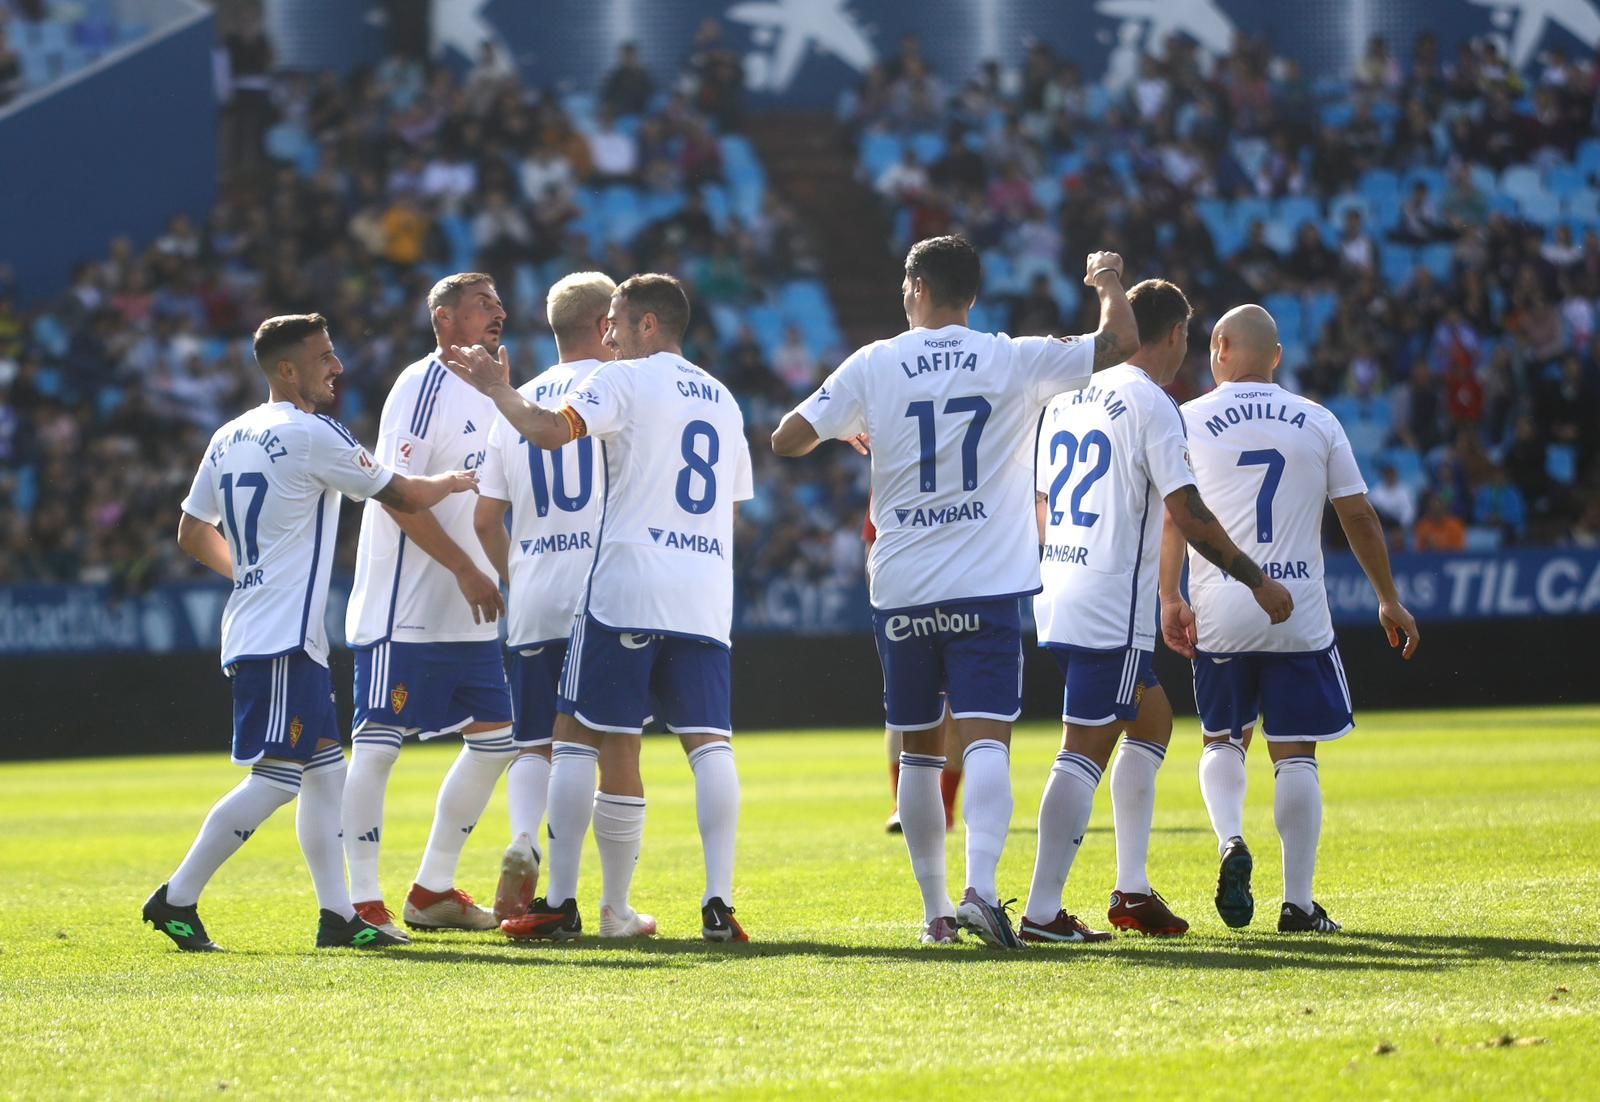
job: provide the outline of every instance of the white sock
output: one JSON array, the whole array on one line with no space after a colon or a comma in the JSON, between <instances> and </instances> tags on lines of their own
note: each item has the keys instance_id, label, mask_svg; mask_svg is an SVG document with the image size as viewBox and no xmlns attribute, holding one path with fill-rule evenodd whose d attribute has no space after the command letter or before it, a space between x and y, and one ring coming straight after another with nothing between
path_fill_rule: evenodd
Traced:
<instances>
[{"instance_id":1,"label":"white sock","mask_svg":"<svg viewBox=\"0 0 1600 1102\"><path fill-rule=\"evenodd\" d=\"M1313 756L1285 758L1275 763L1275 821L1281 838L1285 900L1308 914L1313 908L1313 883L1322 816L1322 799L1317 762Z\"/></svg>"},{"instance_id":2,"label":"white sock","mask_svg":"<svg viewBox=\"0 0 1600 1102\"><path fill-rule=\"evenodd\" d=\"M1202 796L1218 840L1219 855L1230 838L1243 836L1242 823L1247 785L1247 775L1245 767L1245 750L1242 743L1231 741L1206 742L1199 762L1199 780Z\"/></svg>"},{"instance_id":3,"label":"white sock","mask_svg":"<svg viewBox=\"0 0 1600 1102\"><path fill-rule=\"evenodd\" d=\"M341 814L344 848L349 871L351 896L355 902L379 901L383 896L379 880L379 861L386 789L393 766L400 753L401 733L396 729L367 726L353 737L353 751L346 778Z\"/></svg>"},{"instance_id":4,"label":"white sock","mask_svg":"<svg viewBox=\"0 0 1600 1102\"><path fill-rule=\"evenodd\" d=\"M215 873L276 810L294 799L299 789L301 768L297 763L275 761L258 763L244 780L213 806L188 854L168 881L167 901L176 906L193 906Z\"/></svg>"},{"instance_id":5,"label":"white sock","mask_svg":"<svg viewBox=\"0 0 1600 1102\"><path fill-rule=\"evenodd\" d=\"M947 760L942 756L902 753L899 758L900 769L897 799L903 835L909 854L914 874L923 898L925 924L939 917L953 917L955 912L948 893L946 863L946 831L939 779Z\"/></svg>"},{"instance_id":6,"label":"white sock","mask_svg":"<svg viewBox=\"0 0 1600 1102\"><path fill-rule=\"evenodd\" d=\"M980 739L967 746L963 755L966 790L963 812L966 829L967 885L989 904L998 904L997 873L1014 808L1009 767L1009 748L998 740ZM942 798L939 806L942 818Z\"/></svg>"},{"instance_id":7,"label":"white sock","mask_svg":"<svg viewBox=\"0 0 1600 1102\"><path fill-rule=\"evenodd\" d=\"M1124 737L1110 773L1110 780L1117 861L1116 889L1122 893L1149 894L1151 890L1147 867L1154 808L1157 775L1167 749L1155 743Z\"/></svg>"},{"instance_id":8,"label":"white sock","mask_svg":"<svg viewBox=\"0 0 1600 1102\"><path fill-rule=\"evenodd\" d=\"M548 805L549 854L546 898L554 907L576 897L583 844L594 808L599 749L581 743L555 742L553 746Z\"/></svg>"},{"instance_id":9,"label":"white sock","mask_svg":"<svg viewBox=\"0 0 1600 1102\"><path fill-rule=\"evenodd\" d=\"M602 866L602 906L608 906L619 916L631 915L632 907L629 901L631 882L641 849L646 806L645 798L601 793L594 796L593 827Z\"/></svg>"},{"instance_id":10,"label":"white sock","mask_svg":"<svg viewBox=\"0 0 1600 1102\"><path fill-rule=\"evenodd\" d=\"M509 726L463 735L463 747L440 787L433 822L416 881L420 887L433 892L445 891L453 887L461 852L487 805L499 778L517 752L511 738L513 727Z\"/></svg>"},{"instance_id":11,"label":"white sock","mask_svg":"<svg viewBox=\"0 0 1600 1102\"><path fill-rule=\"evenodd\" d=\"M1103 772L1094 761L1082 754L1063 750L1056 756L1041 801L1038 822L1038 843L1035 867L1024 916L1028 921L1043 924L1054 920L1062 907L1062 894L1072 866L1080 848L1090 819L1095 793Z\"/></svg>"},{"instance_id":12,"label":"white sock","mask_svg":"<svg viewBox=\"0 0 1600 1102\"><path fill-rule=\"evenodd\" d=\"M733 899L733 876L740 797L740 786L731 743L723 741L704 744L687 755L695 779L697 819L703 847L706 873L706 889L702 899L702 906L715 896L731 906Z\"/></svg>"},{"instance_id":13,"label":"white sock","mask_svg":"<svg viewBox=\"0 0 1600 1102\"><path fill-rule=\"evenodd\" d=\"M319 906L346 920L354 916L346 877L344 852L340 831L341 806L347 771L342 747L334 745L317 752L305 766L296 813L297 836L313 880Z\"/></svg>"},{"instance_id":14,"label":"white sock","mask_svg":"<svg viewBox=\"0 0 1600 1102\"><path fill-rule=\"evenodd\" d=\"M536 854L542 854L539 826L545 815L549 792L551 762L540 754L524 753L513 759L507 771L507 786L510 833L513 840L524 833L530 837Z\"/></svg>"}]
</instances>

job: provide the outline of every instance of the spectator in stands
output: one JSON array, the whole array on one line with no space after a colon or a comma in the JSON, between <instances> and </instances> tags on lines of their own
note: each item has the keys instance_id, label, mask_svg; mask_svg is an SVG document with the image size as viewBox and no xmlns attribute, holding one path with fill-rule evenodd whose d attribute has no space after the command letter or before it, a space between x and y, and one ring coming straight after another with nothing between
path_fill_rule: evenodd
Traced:
<instances>
[{"instance_id":1,"label":"spectator in stands","mask_svg":"<svg viewBox=\"0 0 1600 1102\"><path fill-rule=\"evenodd\" d=\"M1442 442L1442 403L1429 363L1419 359L1413 366L1407 383L1394 391L1392 420L1398 442L1420 454L1425 454Z\"/></svg>"},{"instance_id":2,"label":"spectator in stands","mask_svg":"<svg viewBox=\"0 0 1600 1102\"><path fill-rule=\"evenodd\" d=\"M1267 243L1265 223L1257 219L1251 225L1246 245L1233 257L1234 267L1255 296L1261 297L1281 290L1282 262L1278 252Z\"/></svg>"},{"instance_id":3,"label":"spectator in stands","mask_svg":"<svg viewBox=\"0 0 1600 1102\"><path fill-rule=\"evenodd\" d=\"M637 45L631 41L622 43L619 49L618 63L605 77L600 94L601 102L612 115L638 115L644 112L654 91L653 81L640 60Z\"/></svg>"},{"instance_id":4,"label":"spectator in stands","mask_svg":"<svg viewBox=\"0 0 1600 1102\"><path fill-rule=\"evenodd\" d=\"M1014 336L1041 336L1058 335L1066 331L1066 322L1054 294L1049 275L1039 271L1031 280L1028 292L1017 301L1012 310L1007 331Z\"/></svg>"},{"instance_id":5,"label":"spectator in stands","mask_svg":"<svg viewBox=\"0 0 1600 1102\"><path fill-rule=\"evenodd\" d=\"M1570 546L1589 549L1600 548L1600 494L1589 499L1583 511L1568 531L1566 542Z\"/></svg>"},{"instance_id":6,"label":"spectator in stands","mask_svg":"<svg viewBox=\"0 0 1600 1102\"><path fill-rule=\"evenodd\" d=\"M929 186L929 176L914 148L908 145L903 151L900 160L888 166L874 182L874 189L887 199L899 203L912 201Z\"/></svg>"},{"instance_id":7,"label":"spectator in stands","mask_svg":"<svg viewBox=\"0 0 1600 1102\"><path fill-rule=\"evenodd\" d=\"M1441 217L1459 233L1481 226L1487 220L1489 209L1488 198L1476 187L1466 162L1456 162L1449 170L1448 187L1440 203L1439 212Z\"/></svg>"},{"instance_id":8,"label":"spectator in stands","mask_svg":"<svg viewBox=\"0 0 1600 1102\"><path fill-rule=\"evenodd\" d=\"M1345 209L1338 251L1342 265L1348 271L1364 274L1374 271L1377 265L1378 251L1376 243L1365 230L1364 217L1360 209L1352 207Z\"/></svg>"},{"instance_id":9,"label":"spectator in stands","mask_svg":"<svg viewBox=\"0 0 1600 1102\"><path fill-rule=\"evenodd\" d=\"M807 345L799 328L791 325L786 330L784 343L773 354L772 367L793 395L808 394L817 385L819 361Z\"/></svg>"},{"instance_id":10,"label":"spectator in stands","mask_svg":"<svg viewBox=\"0 0 1600 1102\"><path fill-rule=\"evenodd\" d=\"M1391 239L1405 244L1423 245L1451 238L1456 235L1437 213L1428 193L1428 184L1419 179L1413 186L1411 193L1401 206L1398 225L1390 234Z\"/></svg>"},{"instance_id":11,"label":"spectator in stands","mask_svg":"<svg viewBox=\"0 0 1600 1102\"><path fill-rule=\"evenodd\" d=\"M1460 551L1466 547L1466 531L1463 522L1451 512L1442 497L1436 493L1428 496L1423 517L1416 523L1414 533L1415 543L1417 551Z\"/></svg>"},{"instance_id":12,"label":"spectator in stands","mask_svg":"<svg viewBox=\"0 0 1600 1102\"><path fill-rule=\"evenodd\" d=\"M1527 512L1526 505L1517 487L1511 483L1504 468L1497 465L1492 470L1488 481L1477 489L1473 503L1473 523L1478 526L1493 529L1500 533L1502 544L1509 545L1520 542L1527 525Z\"/></svg>"},{"instance_id":13,"label":"spectator in stands","mask_svg":"<svg viewBox=\"0 0 1600 1102\"><path fill-rule=\"evenodd\" d=\"M608 108L600 113L595 130L588 137L589 150L595 174L593 181L597 185L620 184L631 185L638 182L639 162L638 144L632 136L618 128L615 116Z\"/></svg>"},{"instance_id":14,"label":"spectator in stands","mask_svg":"<svg viewBox=\"0 0 1600 1102\"><path fill-rule=\"evenodd\" d=\"M686 69L686 75L694 108L714 121L723 132L731 132L738 128L742 119L744 83L743 66L739 56L725 45L722 24L713 17L702 21L697 31Z\"/></svg>"},{"instance_id":15,"label":"spectator in stands","mask_svg":"<svg viewBox=\"0 0 1600 1102\"><path fill-rule=\"evenodd\" d=\"M1412 529L1417 517L1417 503L1414 491L1400 479L1394 464L1382 461L1379 465L1380 483L1369 491L1369 498L1375 510L1383 520L1392 545L1396 549L1402 549L1409 541Z\"/></svg>"}]
</instances>

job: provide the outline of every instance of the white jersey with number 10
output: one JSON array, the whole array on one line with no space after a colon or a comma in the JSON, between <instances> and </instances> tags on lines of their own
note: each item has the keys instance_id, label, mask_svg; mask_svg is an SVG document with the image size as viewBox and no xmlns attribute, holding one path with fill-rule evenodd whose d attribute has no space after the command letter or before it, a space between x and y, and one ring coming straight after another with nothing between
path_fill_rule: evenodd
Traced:
<instances>
[{"instance_id":1,"label":"white jersey with number 10","mask_svg":"<svg viewBox=\"0 0 1600 1102\"><path fill-rule=\"evenodd\" d=\"M872 607L881 611L1030 595L1041 588L1034 514L1033 439L1041 408L1054 394L1084 386L1093 371L1094 342L1083 338L1008 337L953 325L934 330L918 328L867 346L850 356L797 410L824 440L868 433L871 444L872 520L879 534L868 557Z\"/></svg>"},{"instance_id":2,"label":"white jersey with number 10","mask_svg":"<svg viewBox=\"0 0 1600 1102\"><path fill-rule=\"evenodd\" d=\"M647 357L603 364L569 399L601 448L604 504L594 564L584 608L605 627L621 632L678 635L729 647L733 605L733 504L753 496L753 476L742 414L733 395L716 378L674 353L662 352Z\"/></svg>"},{"instance_id":3,"label":"white jersey with number 10","mask_svg":"<svg viewBox=\"0 0 1600 1102\"><path fill-rule=\"evenodd\" d=\"M1319 652L1334 644L1324 576L1321 535L1325 501L1365 492L1366 488L1345 433L1335 417L1321 405L1277 386L1252 382L1227 384L1182 406L1199 492L1241 550L1290 591L1295 607L1289 620L1274 627L1243 585L1190 549L1190 600L1197 620L1198 650L1210 654Z\"/></svg>"}]
</instances>

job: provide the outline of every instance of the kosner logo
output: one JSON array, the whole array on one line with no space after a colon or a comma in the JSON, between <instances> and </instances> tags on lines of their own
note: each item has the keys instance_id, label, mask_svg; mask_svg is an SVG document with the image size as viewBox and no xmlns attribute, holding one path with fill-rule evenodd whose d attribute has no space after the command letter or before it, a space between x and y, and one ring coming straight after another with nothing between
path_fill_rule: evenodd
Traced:
<instances>
[{"instance_id":1,"label":"kosner logo","mask_svg":"<svg viewBox=\"0 0 1600 1102\"><path fill-rule=\"evenodd\" d=\"M1531 61L1550 24L1563 28L1590 48L1600 44L1600 16L1591 0L1467 0L1471 4L1492 9L1491 21L1498 31L1510 34L1505 51L1512 66L1520 69Z\"/></svg>"},{"instance_id":2,"label":"kosner logo","mask_svg":"<svg viewBox=\"0 0 1600 1102\"><path fill-rule=\"evenodd\" d=\"M941 609L935 609L928 613L917 615L898 614L890 617L885 625L885 633L890 642L899 642L914 637L926 637L942 632L974 632L981 628L981 616L975 612L947 613Z\"/></svg>"},{"instance_id":3,"label":"kosner logo","mask_svg":"<svg viewBox=\"0 0 1600 1102\"><path fill-rule=\"evenodd\" d=\"M811 50L830 54L863 74L879 57L860 21L846 9L847 0L750 0L732 5L727 18L750 27L755 49L745 56L745 78L751 91L777 93L787 92Z\"/></svg>"}]
</instances>

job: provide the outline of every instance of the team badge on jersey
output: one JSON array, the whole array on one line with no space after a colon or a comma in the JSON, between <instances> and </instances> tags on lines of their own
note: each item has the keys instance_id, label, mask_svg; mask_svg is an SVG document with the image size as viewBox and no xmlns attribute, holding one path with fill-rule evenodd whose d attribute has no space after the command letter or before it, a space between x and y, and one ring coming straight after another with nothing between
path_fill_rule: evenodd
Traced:
<instances>
[{"instance_id":1,"label":"team badge on jersey","mask_svg":"<svg viewBox=\"0 0 1600 1102\"><path fill-rule=\"evenodd\" d=\"M303 722L299 716L294 716L288 727L288 736L291 747L297 747L304 730Z\"/></svg>"},{"instance_id":2,"label":"team badge on jersey","mask_svg":"<svg viewBox=\"0 0 1600 1102\"><path fill-rule=\"evenodd\" d=\"M393 711L397 714L403 711L409 698L409 693L405 684L401 683L397 685L391 690L390 699Z\"/></svg>"}]
</instances>

